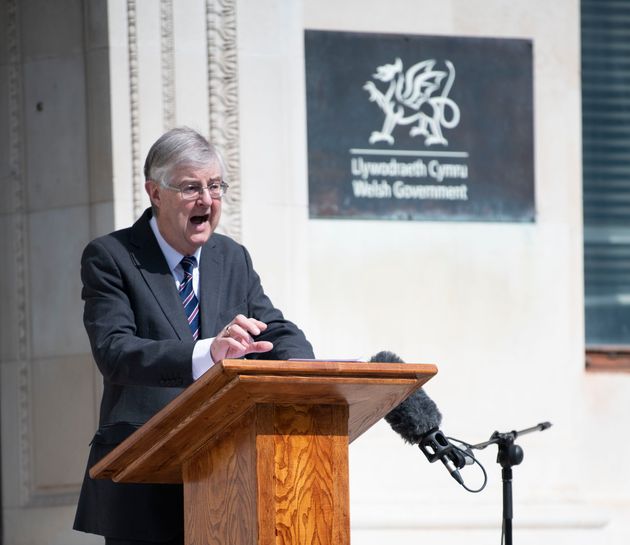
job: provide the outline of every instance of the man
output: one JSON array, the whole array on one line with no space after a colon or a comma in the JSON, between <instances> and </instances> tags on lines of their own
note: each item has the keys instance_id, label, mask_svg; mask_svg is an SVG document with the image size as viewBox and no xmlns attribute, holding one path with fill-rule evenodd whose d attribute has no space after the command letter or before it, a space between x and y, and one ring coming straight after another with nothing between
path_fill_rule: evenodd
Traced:
<instances>
[{"instance_id":1,"label":"man","mask_svg":"<svg viewBox=\"0 0 630 545\"><path fill-rule=\"evenodd\" d=\"M171 130L158 139L147 154L144 172L151 206L133 226L94 240L84 250L81 265L85 324L96 363L103 376L104 391L101 404L99 428L91 444L88 469L217 362L225 358L264 357L268 359L313 358L313 350L301 331L277 310L265 294L246 249L229 238L215 233L220 218L222 197L228 188L224 163L219 153L199 134L187 127ZM86 472L73 528L105 536L106 545L145 544L183 544L183 493L180 485L121 484L89 478Z\"/></svg>"}]
</instances>

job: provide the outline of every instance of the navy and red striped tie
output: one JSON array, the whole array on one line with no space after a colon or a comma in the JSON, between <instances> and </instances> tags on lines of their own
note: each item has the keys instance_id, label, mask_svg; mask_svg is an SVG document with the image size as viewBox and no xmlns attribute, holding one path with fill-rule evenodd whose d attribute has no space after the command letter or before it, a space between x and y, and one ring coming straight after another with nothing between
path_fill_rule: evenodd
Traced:
<instances>
[{"instance_id":1,"label":"navy and red striped tie","mask_svg":"<svg viewBox=\"0 0 630 545\"><path fill-rule=\"evenodd\" d=\"M179 292L185 311L193 338L193 340L197 340L199 333L199 302L193 290L193 269L196 264L196 258L193 256L185 256L180 263L184 271L184 277L179 286Z\"/></svg>"}]
</instances>

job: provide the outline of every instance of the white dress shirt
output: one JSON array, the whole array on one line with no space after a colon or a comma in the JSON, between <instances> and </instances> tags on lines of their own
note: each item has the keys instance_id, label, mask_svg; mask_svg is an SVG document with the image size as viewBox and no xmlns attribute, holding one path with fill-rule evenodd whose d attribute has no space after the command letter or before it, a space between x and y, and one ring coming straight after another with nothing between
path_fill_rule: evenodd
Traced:
<instances>
[{"instance_id":1,"label":"white dress shirt","mask_svg":"<svg viewBox=\"0 0 630 545\"><path fill-rule=\"evenodd\" d=\"M178 288L184 277L184 272L180 262L184 256L176 250L170 246L160 233L155 217L154 216L150 219L149 223L172 274L177 288ZM214 364L210 352L210 346L215 338L198 339L195 344L192 356L192 371L193 379L196 380L210 368ZM193 290L198 300L200 300L199 285L199 267L201 251L199 247L193 255L196 259L196 264L193 270Z\"/></svg>"}]
</instances>

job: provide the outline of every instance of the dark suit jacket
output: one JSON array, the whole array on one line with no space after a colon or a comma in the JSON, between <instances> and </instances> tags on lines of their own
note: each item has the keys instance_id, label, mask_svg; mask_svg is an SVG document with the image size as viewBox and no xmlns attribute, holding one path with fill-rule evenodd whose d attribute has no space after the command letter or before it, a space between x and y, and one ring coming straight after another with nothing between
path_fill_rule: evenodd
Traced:
<instances>
[{"instance_id":1,"label":"dark suit jacket","mask_svg":"<svg viewBox=\"0 0 630 545\"><path fill-rule=\"evenodd\" d=\"M194 343L174 280L149 224L151 211L147 210L133 226L94 240L83 251L81 272L83 284L84 320L95 361L103 377L104 388L100 411L99 428L91 444L88 469L192 383L192 355ZM200 301L201 337L212 337L238 313L253 317L268 324L268 329L256 339L274 343L273 352L246 356L268 359L313 358L312 349L302 332L276 309L265 294L245 248L227 237L214 233L202 250L200 261ZM115 538L154 541L168 540L183 532L183 501L181 485L116 484L111 481L91 480L86 472L74 525L75 529Z\"/></svg>"}]
</instances>

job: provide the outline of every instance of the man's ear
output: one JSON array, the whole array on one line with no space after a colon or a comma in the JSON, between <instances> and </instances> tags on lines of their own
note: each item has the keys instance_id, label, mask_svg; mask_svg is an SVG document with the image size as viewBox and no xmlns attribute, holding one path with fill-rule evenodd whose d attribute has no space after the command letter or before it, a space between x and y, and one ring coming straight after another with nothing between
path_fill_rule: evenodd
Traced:
<instances>
[{"instance_id":1,"label":"man's ear","mask_svg":"<svg viewBox=\"0 0 630 545\"><path fill-rule=\"evenodd\" d=\"M145 190L147 193L151 202L152 206L158 208L160 207L161 197L160 192L160 188L158 183L152 180L146 180L145 185Z\"/></svg>"}]
</instances>

